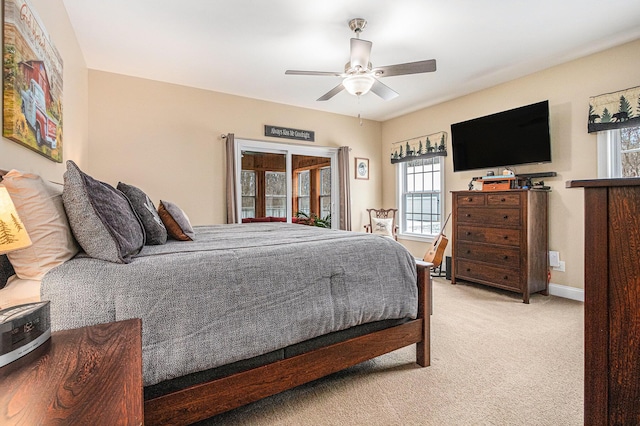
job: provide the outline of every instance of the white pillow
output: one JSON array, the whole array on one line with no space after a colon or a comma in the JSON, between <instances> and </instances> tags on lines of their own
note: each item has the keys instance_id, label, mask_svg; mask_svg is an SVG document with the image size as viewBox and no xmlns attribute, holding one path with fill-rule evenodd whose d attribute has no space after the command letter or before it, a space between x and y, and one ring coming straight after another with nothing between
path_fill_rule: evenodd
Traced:
<instances>
[{"instance_id":1,"label":"white pillow","mask_svg":"<svg viewBox=\"0 0 640 426\"><path fill-rule=\"evenodd\" d=\"M40 280L46 272L76 255L79 249L72 235L62 202L61 194L51 189L38 175L12 170L4 176L2 183L7 189L32 242L30 247L6 254L19 278L26 279Z\"/></svg>"},{"instance_id":2,"label":"white pillow","mask_svg":"<svg viewBox=\"0 0 640 426\"><path fill-rule=\"evenodd\" d=\"M375 218L371 218L372 232L374 234L388 236L393 237L393 218L381 219Z\"/></svg>"}]
</instances>

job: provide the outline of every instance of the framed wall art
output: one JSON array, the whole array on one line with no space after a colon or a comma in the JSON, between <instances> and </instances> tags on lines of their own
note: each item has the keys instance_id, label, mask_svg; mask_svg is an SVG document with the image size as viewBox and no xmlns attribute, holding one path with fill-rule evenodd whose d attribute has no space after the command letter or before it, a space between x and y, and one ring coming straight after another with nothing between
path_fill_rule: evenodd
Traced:
<instances>
[{"instance_id":1,"label":"framed wall art","mask_svg":"<svg viewBox=\"0 0 640 426\"><path fill-rule=\"evenodd\" d=\"M362 179L369 180L369 159L363 158L359 158L355 157L355 179Z\"/></svg>"},{"instance_id":2,"label":"framed wall art","mask_svg":"<svg viewBox=\"0 0 640 426\"><path fill-rule=\"evenodd\" d=\"M63 162L62 118L63 68L62 58L52 42L44 26L30 2L26 0L3 0L4 19L3 28L3 136L24 146L56 162Z\"/></svg>"}]
</instances>

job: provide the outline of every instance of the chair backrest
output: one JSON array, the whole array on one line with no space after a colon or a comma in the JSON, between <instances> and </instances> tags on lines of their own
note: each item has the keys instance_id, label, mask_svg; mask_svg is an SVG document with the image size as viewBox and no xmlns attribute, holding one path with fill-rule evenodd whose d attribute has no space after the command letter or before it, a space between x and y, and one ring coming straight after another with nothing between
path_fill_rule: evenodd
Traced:
<instances>
[{"instance_id":1,"label":"chair backrest","mask_svg":"<svg viewBox=\"0 0 640 426\"><path fill-rule=\"evenodd\" d=\"M393 208L389 209L366 209L369 215L369 225L365 225L366 232L387 235L397 239L397 230L396 217L398 209Z\"/></svg>"}]
</instances>

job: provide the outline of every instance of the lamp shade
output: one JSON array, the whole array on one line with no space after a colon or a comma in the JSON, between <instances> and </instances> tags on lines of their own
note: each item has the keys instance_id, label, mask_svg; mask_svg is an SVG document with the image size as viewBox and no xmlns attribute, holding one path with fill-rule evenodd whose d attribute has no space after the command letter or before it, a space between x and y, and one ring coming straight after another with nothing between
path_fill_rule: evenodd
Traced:
<instances>
[{"instance_id":1,"label":"lamp shade","mask_svg":"<svg viewBox=\"0 0 640 426\"><path fill-rule=\"evenodd\" d=\"M365 74L357 74L346 77L343 82L343 85L348 93L356 96L360 96L365 94L369 92L375 81L375 80L372 76Z\"/></svg>"},{"instance_id":2,"label":"lamp shade","mask_svg":"<svg viewBox=\"0 0 640 426\"><path fill-rule=\"evenodd\" d=\"M31 241L25 227L20 219L13 203L6 188L0 185L0 254L2 254L27 247L31 245Z\"/></svg>"}]
</instances>

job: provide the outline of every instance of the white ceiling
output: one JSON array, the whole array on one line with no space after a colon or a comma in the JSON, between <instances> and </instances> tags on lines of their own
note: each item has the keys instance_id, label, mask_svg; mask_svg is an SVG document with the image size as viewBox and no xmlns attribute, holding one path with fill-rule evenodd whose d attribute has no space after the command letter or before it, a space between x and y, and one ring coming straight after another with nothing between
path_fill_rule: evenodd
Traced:
<instances>
[{"instance_id":1,"label":"white ceiling","mask_svg":"<svg viewBox=\"0 0 640 426\"><path fill-rule=\"evenodd\" d=\"M63 0L88 68L150 79L325 111L377 120L384 120L494 85L626 42L640 38L640 0L386 0L271 0L109 0L105 1ZM286 69L342 72L349 57L349 39L355 36L348 27L348 20L358 17L365 18L369 23L360 37L373 42L371 60L373 67L435 58L439 69L434 73L389 77L381 80L401 95L387 102L370 93L358 98L343 92L326 102L315 100L341 82L339 77L284 75Z\"/></svg>"}]
</instances>

